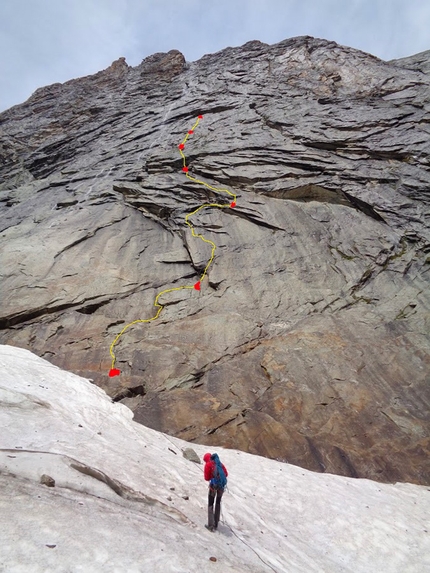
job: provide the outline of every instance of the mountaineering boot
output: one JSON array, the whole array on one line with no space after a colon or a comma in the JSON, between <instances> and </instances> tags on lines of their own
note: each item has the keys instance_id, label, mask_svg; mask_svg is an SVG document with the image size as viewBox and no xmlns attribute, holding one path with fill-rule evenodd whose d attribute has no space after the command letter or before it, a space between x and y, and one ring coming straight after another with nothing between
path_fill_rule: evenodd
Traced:
<instances>
[{"instance_id":1,"label":"mountaineering boot","mask_svg":"<svg viewBox=\"0 0 430 573\"><path fill-rule=\"evenodd\" d=\"M214 521L213 506L208 506L208 525L205 527L211 531L214 531Z\"/></svg>"}]
</instances>

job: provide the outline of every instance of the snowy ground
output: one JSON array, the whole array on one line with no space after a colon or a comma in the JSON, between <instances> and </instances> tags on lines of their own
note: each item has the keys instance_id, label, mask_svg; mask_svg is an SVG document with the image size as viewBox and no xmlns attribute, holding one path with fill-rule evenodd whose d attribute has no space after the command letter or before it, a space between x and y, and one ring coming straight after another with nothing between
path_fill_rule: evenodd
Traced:
<instances>
[{"instance_id":1,"label":"snowy ground","mask_svg":"<svg viewBox=\"0 0 430 573\"><path fill-rule=\"evenodd\" d=\"M112 403L103 391L84 379L61 370L25 350L0 345L0 572L99 572L138 573L273 572L430 573L430 491L427 487L404 484L388 485L309 472L293 466L232 450L216 449L229 471L229 488L223 499L222 522L217 533L210 533L203 527L206 520L207 487L202 476L203 466L187 460L181 452L185 447L192 446L201 458L208 449L164 435L132 422L132 412L124 406ZM55 488L40 484L42 473L55 478Z\"/></svg>"}]
</instances>

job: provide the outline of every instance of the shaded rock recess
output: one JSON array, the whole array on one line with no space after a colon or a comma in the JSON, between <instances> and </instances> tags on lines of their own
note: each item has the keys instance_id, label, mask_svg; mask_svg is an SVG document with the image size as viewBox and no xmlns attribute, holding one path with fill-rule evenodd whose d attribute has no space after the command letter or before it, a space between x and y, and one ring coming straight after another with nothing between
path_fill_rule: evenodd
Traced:
<instances>
[{"instance_id":1,"label":"shaded rock recess","mask_svg":"<svg viewBox=\"0 0 430 573\"><path fill-rule=\"evenodd\" d=\"M429 484L430 262L430 52L387 63L368 54L319 39L300 36L270 46L255 41L187 63L179 51L152 55L133 68L122 58L95 75L38 89L26 102L0 114L0 263L1 283L0 342L27 348L56 364L90 379L133 410L137 421L189 441L237 448L318 471L378 480ZM204 202L225 201L223 196L185 179L177 146L200 113L205 117L185 149L190 173L214 187L226 187L238 196L235 209L204 209L193 221L197 231L217 244L216 256L200 291L186 290L168 294L160 301L165 307L158 321L130 329L116 347L121 376L109 378L109 344L128 322L154 315L153 299L160 290L197 281L210 255L210 246L192 238L183 217Z\"/></svg>"}]
</instances>

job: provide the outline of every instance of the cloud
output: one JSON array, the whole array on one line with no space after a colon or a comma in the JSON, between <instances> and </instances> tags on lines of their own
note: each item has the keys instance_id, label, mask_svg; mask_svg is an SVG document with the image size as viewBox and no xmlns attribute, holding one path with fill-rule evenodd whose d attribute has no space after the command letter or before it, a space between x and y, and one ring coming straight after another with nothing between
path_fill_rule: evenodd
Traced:
<instances>
[{"instance_id":1,"label":"cloud","mask_svg":"<svg viewBox=\"0 0 430 573\"><path fill-rule=\"evenodd\" d=\"M122 2L117 2L115 10L111 1L92 0L84 2L45 0L17 3L12 0L3 0L0 10L0 52L8 56L2 58L0 65L0 105L16 103L40 86L59 81L62 82L74 77L96 72L109 64L118 57L130 27L119 11ZM19 9L24 5L26 10Z\"/></svg>"},{"instance_id":2,"label":"cloud","mask_svg":"<svg viewBox=\"0 0 430 573\"><path fill-rule=\"evenodd\" d=\"M430 48L430 5L427 0L299 0L218 0L212 3L205 0L44 0L0 0L0 50L3 56L0 62L0 110L26 99L37 87L93 73L105 68L115 59L123 55L131 65L137 65L145 57L155 52L179 49L189 61L230 46L238 46L254 38L271 44L293 36L308 35L324 38L369 52L384 59L400 58Z\"/></svg>"}]
</instances>

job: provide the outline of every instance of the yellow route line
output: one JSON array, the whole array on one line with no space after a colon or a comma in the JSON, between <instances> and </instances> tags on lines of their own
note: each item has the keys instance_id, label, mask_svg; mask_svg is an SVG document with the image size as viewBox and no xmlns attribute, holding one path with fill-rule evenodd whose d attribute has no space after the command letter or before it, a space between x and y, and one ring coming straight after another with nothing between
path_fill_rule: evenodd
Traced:
<instances>
[{"instance_id":1,"label":"yellow route line","mask_svg":"<svg viewBox=\"0 0 430 573\"><path fill-rule=\"evenodd\" d=\"M154 301L154 306L157 310L153 317L146 319L138 319L126 325L115 338L110 346L110 353L112 360L109 376L115 376L120 374L119 370L115 368L116 358L114 349L119 340L128 329L136 324L149 323L157 319L165 305L159 304L159 299L163 294L186 289L191 289L200 290L200 284L206 276L209 268L215 258L216 244L202 235L195 232L195 228L189 219L203 209L212 207L221 208L235 207L237 198L236 194L224 188L218 189L196 178L189 175L186 163L186 157L183 152L184 147L189 137L194 131L199 124L203 116L199 116L195 123L178 147L183 160L183 170L189 180L202 185L216 192L224 192L232 197L232 202L227 204L207 203L200 206L190 213L185 216L185 222L190 229L193 237L199 238L204 242L211 245L211 255L201 276L198 282L192 285L187 285L165 289L157 294Z\"/></svg>"}]
</instances>

